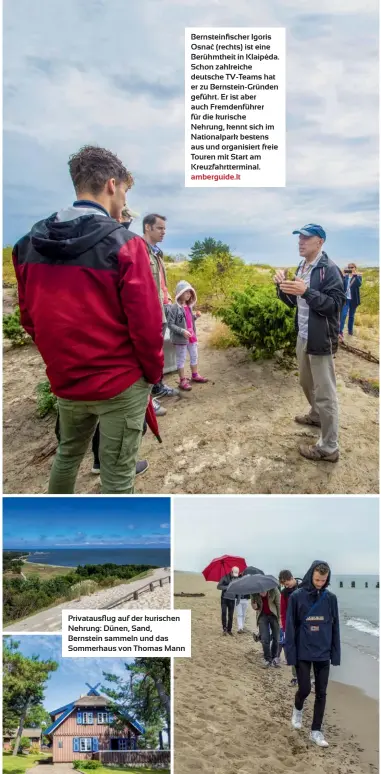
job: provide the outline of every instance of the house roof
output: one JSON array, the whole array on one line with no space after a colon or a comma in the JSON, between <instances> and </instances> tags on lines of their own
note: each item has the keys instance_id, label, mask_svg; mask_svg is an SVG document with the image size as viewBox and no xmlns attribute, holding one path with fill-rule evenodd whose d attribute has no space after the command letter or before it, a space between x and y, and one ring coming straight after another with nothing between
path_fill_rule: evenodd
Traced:
<instances>
[{"instance_id":1,"label":"house roof","mask_svg":"<svg viewBox=\"0 0 381 774\"><path fill-rule=\"evenodd\" d=\"M81 697L74 702L74 705L79 707L84 706L98 707L102 707L106 706L110 704L110 700L105 697L101 696L85 696Z\"/></svg>"},{"instance_id":2,"label":"house roof","mask_svg":"<svg viewBox=\"0 0 381 774\"><path fill-rule=\"evenodd\" d=\"M76 707L84 707L88 706L93 707L100 707L100 708L108 706L111 702L105 697L100 695L96 688L99 686L92 687L86 682L90 689L86 696L82 696L78 699L49 713L52 717L61 712L62 714L44 731L44 735L50 736L56 729L71 713ZM145 734L145 728L125 712L121 708L118 712L119 716L134 727L140 734Z\"/></svg>"},{"instance_id":3,"label":"house roof","mask_svg":"<svg viewBox=\"0 0 381 774\"><path fill-rule=\"evenodd\" d=\"M22 734L23 737L41 737L42 733L42 729L40 728L24 728ZM12 738L15 738L17 734L17 730L13 730L8 733L5 733L4 736Z\"/></svg>"}]
</instances>

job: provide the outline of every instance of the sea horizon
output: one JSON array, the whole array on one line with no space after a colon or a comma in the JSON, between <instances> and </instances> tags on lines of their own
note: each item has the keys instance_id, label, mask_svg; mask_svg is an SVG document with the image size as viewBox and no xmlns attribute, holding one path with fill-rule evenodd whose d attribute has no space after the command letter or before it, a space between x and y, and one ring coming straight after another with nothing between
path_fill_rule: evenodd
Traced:
<instances>
[{"instance_id":1,"label":"sea horizon","mask_svg":"<svg viewBox=\"0 0 381 774\"><path fill-rule=\"evenodd\" d=\"M78 546L74 547L44 548L24 548L4 548L2 552L18 552L28 557L28 563L43 564L67 567L74 567L87 564L105 564L110 563L120 565L141 564L162 567L170 566L170 547L162 546L138 547L134 546L102 547Z\"/></svg>"}]
</instances>

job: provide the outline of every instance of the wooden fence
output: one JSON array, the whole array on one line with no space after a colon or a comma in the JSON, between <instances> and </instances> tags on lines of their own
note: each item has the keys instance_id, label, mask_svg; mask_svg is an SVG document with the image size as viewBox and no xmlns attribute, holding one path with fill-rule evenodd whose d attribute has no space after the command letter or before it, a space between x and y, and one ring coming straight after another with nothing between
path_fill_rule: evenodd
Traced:
<instances>
[{"instance_id":1,"label":"wooden fence","mask_svg":"<svg viewBox=\"0 0 381 774\"><path fill-rule=\"evenodd\" d=\"M142 767L149 766L159 769L170 769L170 750L132 750L130 751L100 751L92 755L93 759L100 760L105 765L117 765Z\"/></svg>"},{"instance_id":2,"label":"wooden fence","mask_svg":"<svg viewBox=\"0 0 381 774\"><path fill-rule=\"evenodd\" d=\"M153 591L155 587L163 587L165 583L170 583L171 578L170 574L168 575L154 580L141 587L137 590L128 594L114 602L103 607L98 608L101 609L111 609L117 607L126 602L134 600L138 600L139 596L144 593L148 591Z\"/></svg>"}]
</instances>

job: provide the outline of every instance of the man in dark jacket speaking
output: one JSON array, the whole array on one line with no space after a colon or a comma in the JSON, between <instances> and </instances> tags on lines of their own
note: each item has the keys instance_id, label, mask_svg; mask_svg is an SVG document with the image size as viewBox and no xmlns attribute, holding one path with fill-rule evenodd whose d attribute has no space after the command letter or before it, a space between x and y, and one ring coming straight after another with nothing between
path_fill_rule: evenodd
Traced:
<instances>
[{"instance_id":1,"label":"man in dark jacket speaking","mask_svg":"<svg viewBox=\"0 0 381 774\"><path fill-rule=\"evenodd\" d=\"M278 297L288 306L297 309L296 324L298 333L297 344L297 354L300 384L310 405L309 413L294 417L297 423L321 428L321 436L315 445L300 445L299 452L309 460L337 462L339 456L338 433L339 428L338 405L333 357L338 347L340 313L345 300L342 275L339 269L328 257L322 248L326 238L326 234L323 228L316 224L309 224L294 233L299 235L299 253L302 259L294 279L288 279L285 270L278 270L274 278L277 288Z\"/></svg>"},{"instance_id":2,"label":"man in dark jacket speaking","mask_svg":"<svg viewBox=\"0 0 381 774\"><path fill-rule=\"evenodd\" d=\"M160 380L164 364L161 308L144 240L117 221L124 206L126 193L133 183L131 175L119 159L110 151L94 146L86 146L69 159L69 168L77 199L74 204L37 223L14 247L13 258L17 280L22 324L35 343L44 361L52 390L58 399L60 423L60 442L50 477L49 494L73 494L78 470L99 421L100 427L100 458L102 493L133 493L136 463L151 386Z\"/></svg>"},{"instance_id":3,"label":"man in dark jacket speaking","mask_svg":"<svg viewBox=\"0 0 381 774\"><path fill-rule=\"evenodd\" d=\"M330 665L336 666L340 665L340 638L338 605L336 596L328 590L331 573L328 563L321 561L314 561L303 579L301 587L294 592L289 599L287 611L286 626L285 651L288 664L296 667L298 686L292 718L292 727L299 730L302 725L303 705L311 690L310 674L312 665L315 677L315 700L310 740L322 748L328 746L321 729L325 708Z\"/></svg>"}]
</instances>

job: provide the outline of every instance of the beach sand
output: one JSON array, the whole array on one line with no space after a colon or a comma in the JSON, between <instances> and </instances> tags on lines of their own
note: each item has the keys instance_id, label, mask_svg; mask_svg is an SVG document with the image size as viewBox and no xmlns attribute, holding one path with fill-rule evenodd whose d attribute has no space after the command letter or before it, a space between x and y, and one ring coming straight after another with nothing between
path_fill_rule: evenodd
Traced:
<instances>
[{"instance_id":1,"label":"beach sand","mask_svg":"<svg viewBox=\"0 0 381 774\"><path fill-rule=\"evenodd\" d=\"M175 572L175 593L205 592L205 598L174 597L174 608L192 609L192 659L175 659L175 774L205 773L212 774L310 774L375 774L378 770L378 703L355 688L330 681L324 727L330 747L324 750L310 744L308 738L314 694L306 702L304 727L301 732L294 731L290 724L294 692L290 684L290 668L285 665L280 670L261 670L262 649L253 641L252 632L256 629L254 612L249 608L246 620L247 633L232 637L222 637L220 619L220 594L213 583L206 583L201 575Z\"/></svg>"}]
</instances>

